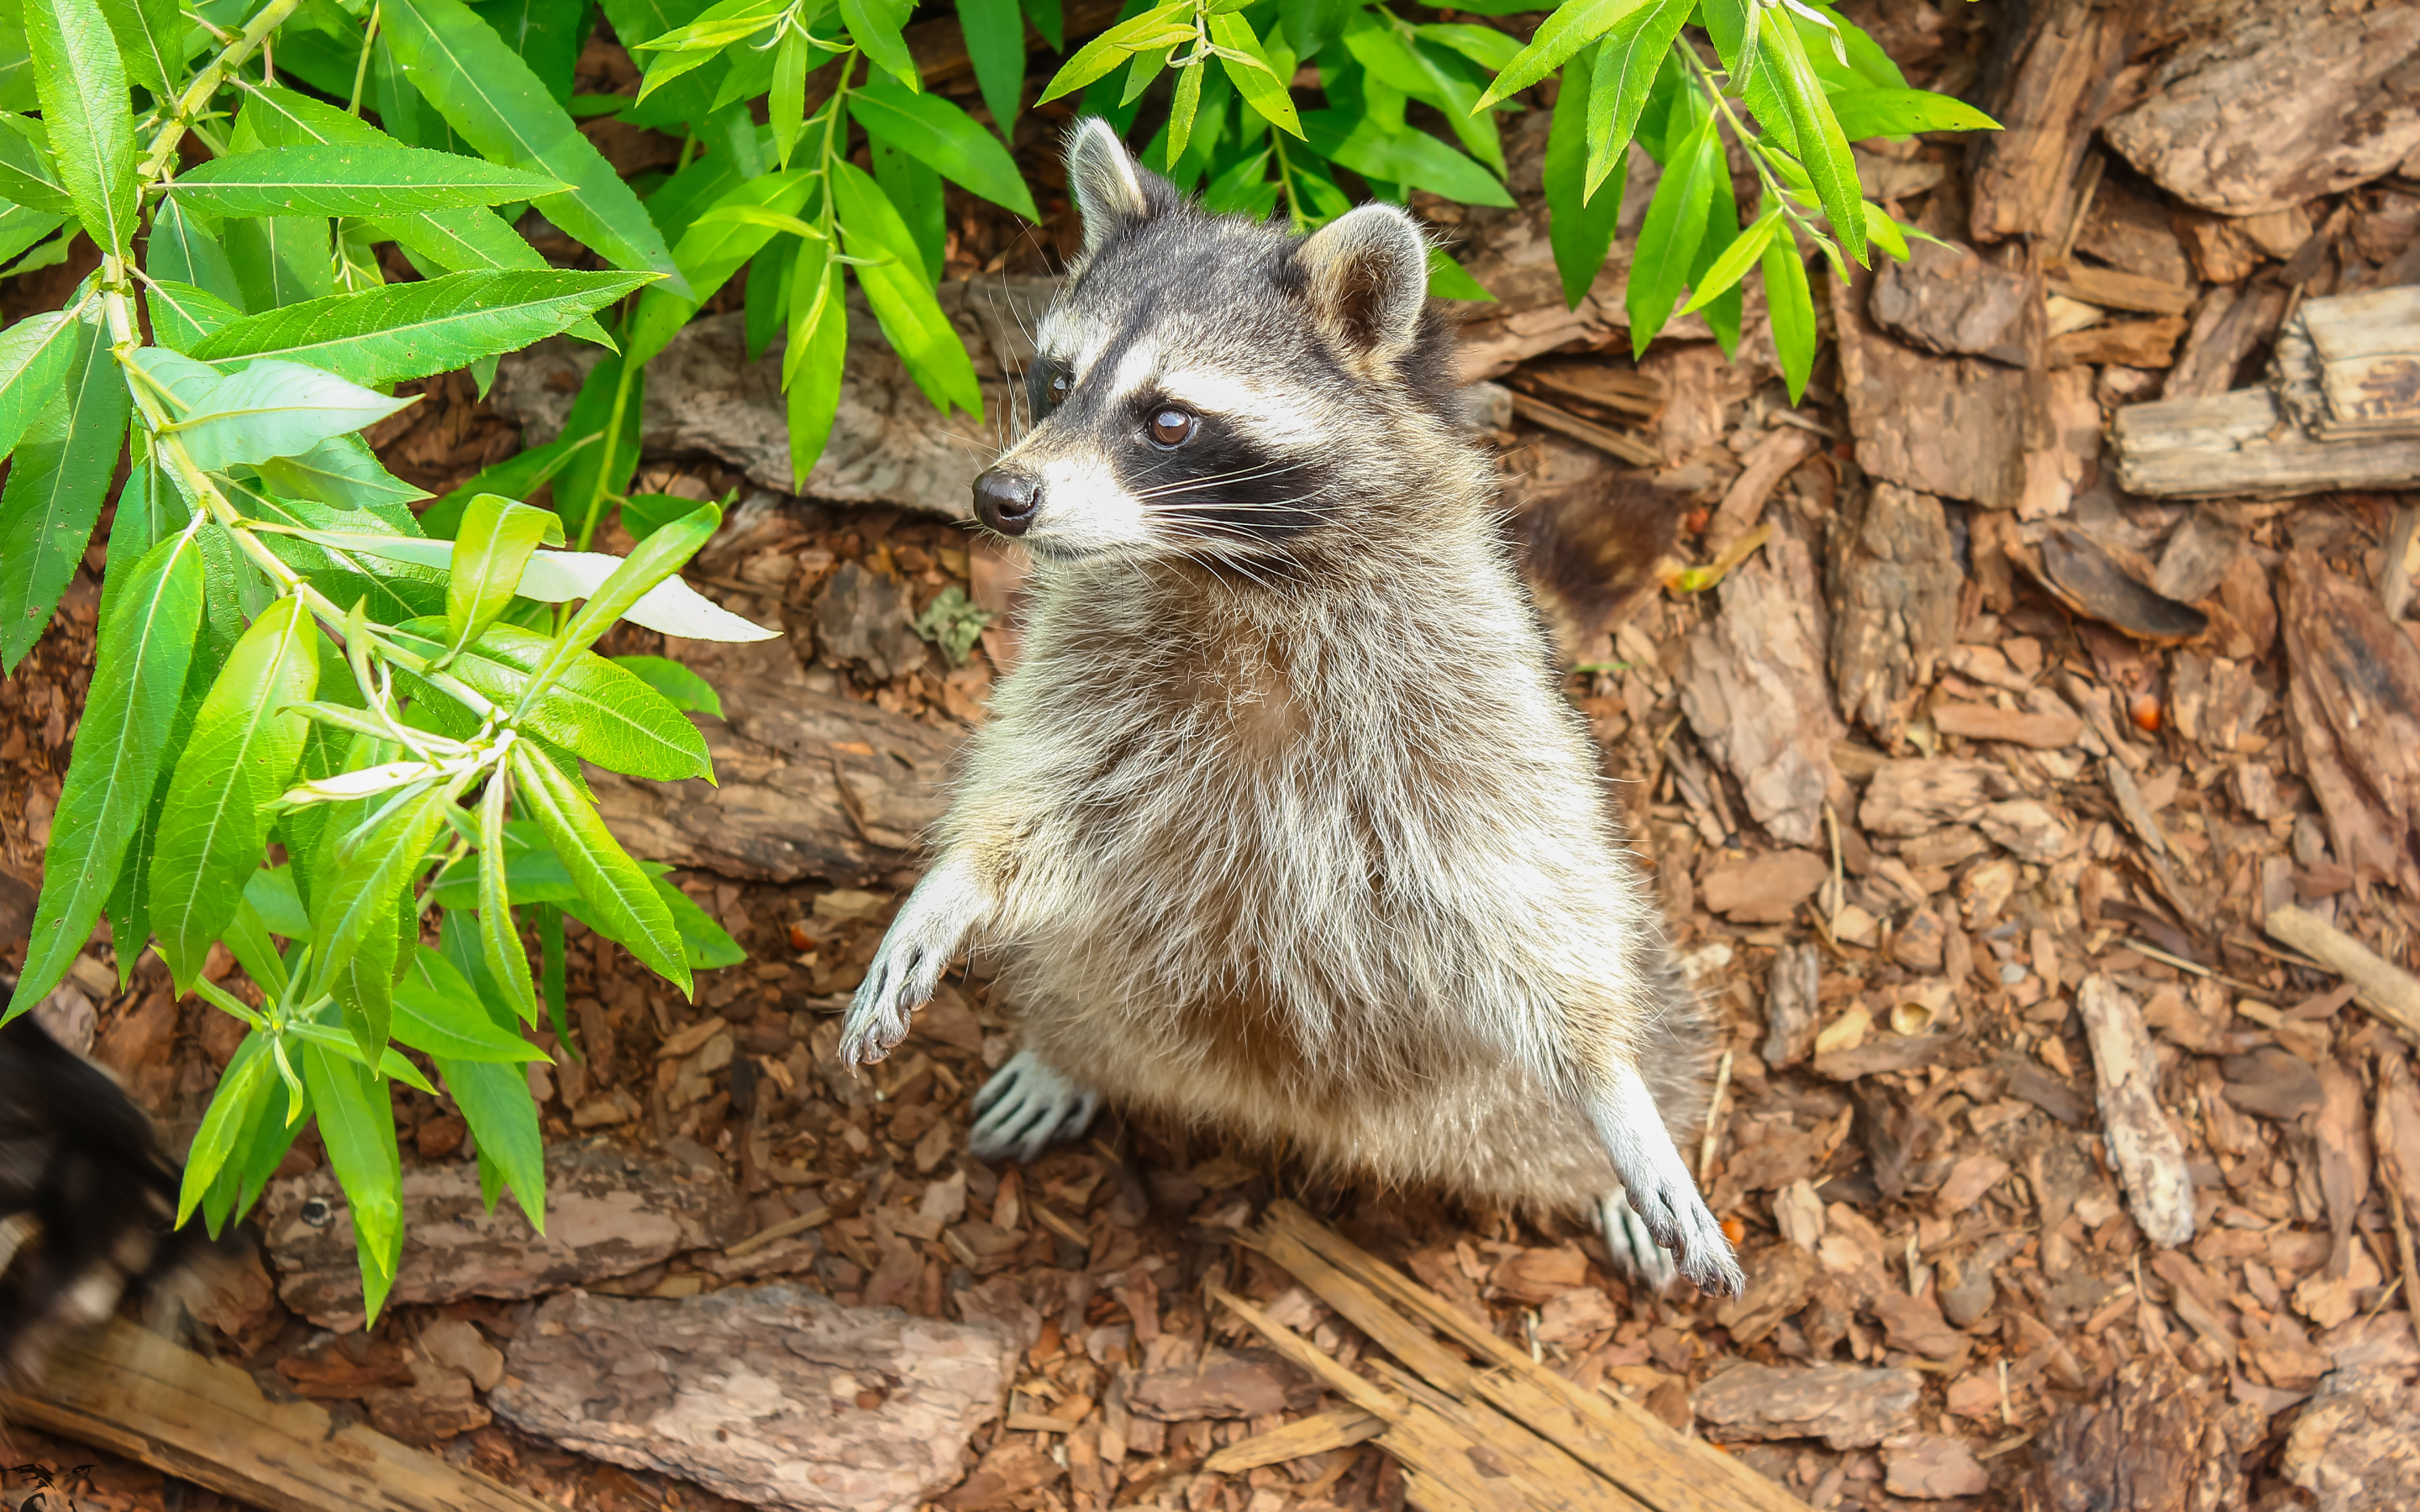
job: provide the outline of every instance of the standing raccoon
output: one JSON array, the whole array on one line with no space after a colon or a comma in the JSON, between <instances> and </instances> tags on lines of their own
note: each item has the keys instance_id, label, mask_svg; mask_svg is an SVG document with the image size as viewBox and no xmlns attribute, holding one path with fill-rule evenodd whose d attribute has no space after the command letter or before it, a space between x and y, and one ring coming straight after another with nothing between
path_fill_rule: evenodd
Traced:
<instances>
[{"instance_id":1,"label":"standing raccoon","mask_svg":"<svg viewBox=\"0 0 2420 1512\"><path fill-rule=\"evenodd\" d=\"M1491 465L1463 439L1450 332L1426 301L1426 243L1402 210L1365 205L1309 237L1200 210L1136 164L1096 119L1076 128L1067 164L1085 235L1079 265L1042 326L1029 382L1036 425L973 485L980 523L1027 545L1034 560L1021 664L997 689L928 872L901 909L852 1004L840 1048L847 1061L880 1059L970 942L999 948L1025 1043L978 1094L975 1152L1024 1158L1083 1129L1103 1098L1280 1143L1326 1169L1529 1206L1596 1211L1616 1254L1656 1281L1681 1269L1703 1288L1737 1291L1742 1273L1675 1145L1702 1116L1706 1029L1672 966L1582 723L1562 699L1543 630L1498 533Z\"/></svg>"}]
</instances>

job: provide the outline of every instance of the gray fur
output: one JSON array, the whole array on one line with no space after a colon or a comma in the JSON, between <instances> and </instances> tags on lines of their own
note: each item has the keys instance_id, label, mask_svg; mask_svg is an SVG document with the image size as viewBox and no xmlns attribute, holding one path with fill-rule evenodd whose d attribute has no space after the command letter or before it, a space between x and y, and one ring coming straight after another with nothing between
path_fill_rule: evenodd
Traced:
<instances>
[{"instance_id":1,"label":"gray fur","mask_svg":"<svg viewBox=\"0 0 2420 1512\"><path fill-rule=\"evenodd\" d=\"M1490 466L1462 439L1449 336L1422 298L1417 230L1398 211L1364 209L1307 242L1269 226L1200 213L1149 176L1134 177L1145 209L1088 227L1086 261L1041 328L1033 395L1048 415L997 464L1034 485L1032 604L1020 667L997 688L928 874L901 910L851 1008L843 1056L875 1059L896 1043L949 959L970 942L997 948L1033 1061L1074 1086L1042 1098L1025 1072L1001 1096L1032 1107L985 1146L1016 1152L1089 1094L1240 1133L1340 1172L1575 1212L1625 1191L1637 1224L1610 1226L1618 1254L1639 1227L1703 1288L1737 1289L1738 1266L1681 1158L1703 1112L1707 1027L1677 981L1648 894L1627 857L1592 741L1562 696L1537 614L1500 541ZM1074 137L1072 177L1115 186L1124 178L1091 128ZM1171 410L1200 422L1182 446L1158 447L1149 427Z\"/></svg>"}]
</instances>

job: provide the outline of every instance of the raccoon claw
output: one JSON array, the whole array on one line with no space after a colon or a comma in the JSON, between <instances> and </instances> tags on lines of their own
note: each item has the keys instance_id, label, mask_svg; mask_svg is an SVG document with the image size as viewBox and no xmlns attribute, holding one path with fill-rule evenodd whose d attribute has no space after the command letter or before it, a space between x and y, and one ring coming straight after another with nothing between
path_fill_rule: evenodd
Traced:
<instances>
[{"instance_id":1,"label":"raccoon claw","mask_svg":"<svg viewBox=\"0 0 2420 1512\"><path fill-rule=\"evenodd\" d=\"M970 1153L987 1162L1013 1160L1029 1164L1049 1145L1082 1134L1098 1109L1100 1095L1046 1064L1032 1050L1021 1050L1005 1062L979 1089L973 1103L974 1122L970 1133Z\"/></svg>"},{"instance_id":2,"label":"raccoon claw","mask_svg":"<svg viewBox=\"0 0 2420 1512\"><path fill-rule=\"evenodd\" d=\"M1745 1279L1728 1238L1691 1183L1677 1188L1664 1187L1643 1198L1636 1190L1626 1193L1628 1203L1658 1247L1677 1257L1679 1273L1685 1274L1700 1290L1714 1295L1737 1296L1745 1288ZM1667 1259L1667 1274L1675 1267Z\"/></svg>"},{"instance_id":3,"label":"raccoon claw","mask_svg":"<svg viewBox=\"0 0 2420 1512\"><path fill-rule=\"evenodd\" d=\"M1596 1211L1601 1232L1613 1260L1616 1273L1637 1280L1657 1292L1668 1291L1680 1273L1670 1255L1657 1243L1641 1216L1631 1208L1626 1190L1618 1184L1599 1199Z\"/></svg>"}]
</instances>

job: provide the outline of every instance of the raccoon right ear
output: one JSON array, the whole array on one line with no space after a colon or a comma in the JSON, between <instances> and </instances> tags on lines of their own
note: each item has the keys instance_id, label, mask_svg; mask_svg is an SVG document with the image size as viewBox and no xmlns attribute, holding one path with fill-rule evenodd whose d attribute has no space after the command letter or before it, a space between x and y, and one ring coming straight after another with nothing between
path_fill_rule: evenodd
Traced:
<instances>
[{"instance_id":1,"label":"raccoon right ear","mask_svg":"<svg viewBox=\"0 0 2420 1512\"><path fill-rule=\"evenodd\" d=\"M1149 217L1151 208L1137 166L1109 123L1096 116L1080 119L1068 136L1065 158L1067 177L1080 214L1085 254L1091 255L1122 225Z\"/></svg>"},{"instance_id":2,"label":"raccoon right ear","mask_svg":"<svg viewBox=\"0 0 2420 1512\"><path fill-rule=\"evenodd\" d=\"M1415 343L1426 305L1427 242L1408 213L1389 204L1373 203L1356 208L1310 236L1296 250L1295 259L1306 277L1312 314L1328 336L1351 354L1390 363Z\"/></svg>"}]
</instances>

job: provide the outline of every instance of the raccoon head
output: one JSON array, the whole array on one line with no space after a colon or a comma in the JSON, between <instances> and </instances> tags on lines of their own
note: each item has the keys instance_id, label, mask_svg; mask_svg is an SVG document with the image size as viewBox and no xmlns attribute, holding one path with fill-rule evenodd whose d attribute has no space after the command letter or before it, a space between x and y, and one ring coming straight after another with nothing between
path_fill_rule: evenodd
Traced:
<instances>
[{"instance_id":1,"label":"raccoon head","mask_svg":"<svg viewBox=\"0 0 2420 1512\"><path fill-rule=\"evenodd\" d=\"M1035 425L974 483L975 514L986 528L1023 539L1044 559L1103 555L1236 563L1295 557L1323 535L1370 531L1379 514L1472 490L1442 477L1471 455L1461 437L1449 331L1426 300L1426 240L1407 213L1388 204L1365 205L1305 238L1245 217L1209 215L1135 164L1106 122L1089 118L1070 134L1066 168L1085 233L1078 267L1038 331L1037 356L1026 378Z\"/></svg>"}]
</instances>

